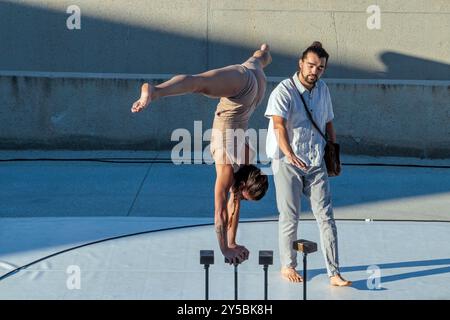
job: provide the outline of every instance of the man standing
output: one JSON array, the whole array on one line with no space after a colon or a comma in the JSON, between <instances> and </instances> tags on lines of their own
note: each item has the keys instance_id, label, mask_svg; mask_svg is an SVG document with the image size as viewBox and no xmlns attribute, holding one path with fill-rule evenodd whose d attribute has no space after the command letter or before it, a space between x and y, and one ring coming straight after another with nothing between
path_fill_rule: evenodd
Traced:
<instances>
[{"instance_id":1,"label":"man standing","mask_svg":"<svg viewBox=\"0 0 450 320\"><path fill-rule=\"evenodd\" d=\"M322 132L326 132L331 141L336 142L336 136L332 121L334 117L329 90L325 83L320 79L326 67L329 56L319 41L315 42L303 52L299 62L299 70L292 78L282 81L273 91L270 96L265 114L270 120L266 148L268 157L272 159L272 166L276 191L277 207L280 215L279 220L279 241L282 276L292 282L299 282L304 281L296 270L297 262L297 253L293 248L292 242L297 239L297 229L300 210L300 197L302 193L310 199L313 213L319 226L322 252L323 252L331 285L338 286L350 286L351 282L343 279L339 272L337 230L333 214L329 182L326 166L323 160L326 141L314 127L308 116L300 96L302 95L313 118Z\"/></svg>"}]
</instances>

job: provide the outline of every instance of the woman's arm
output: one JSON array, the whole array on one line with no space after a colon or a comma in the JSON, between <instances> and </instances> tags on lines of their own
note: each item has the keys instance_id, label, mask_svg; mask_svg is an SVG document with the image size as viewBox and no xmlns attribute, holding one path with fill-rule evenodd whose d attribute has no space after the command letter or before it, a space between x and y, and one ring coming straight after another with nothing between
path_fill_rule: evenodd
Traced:
<instances>
[{"instance_id":1,"label":"woman's arm","mask_svg":"<svg viewBox=\"0 0 450 320\"><path fill-rule=\"evenodd\" d=\"M240 200L238 196L234 193L230 191L230 196L228 200L228 207L227 205L228 213L228 235L227 233L228 245L230 247L236 247L236 240L235 242L236 237L237 229L239 221L240 205Z\"/></svg>"},{"instance_id":2,"label":"woman's arm","mask_svg":"<svg viewBox=\"0 0 450 320\"><path fill-rule=\"evenodd\" d=\"M216 164L216 173L217 175L215 187L215 229L219 245L222 252L229 262L235 264L242 262L246 258L245 247L230 247L228 243L228 233L236 235L235 234L237 227L237 221L234 222L235 226L233 230L230 231L228 225L228 215L227 204L228 192L232 185L234 180L234 173L231 165L222 165Z\"/></svg>"},{"instance_id":3,"label":"woman's arm","mask_svg":"<svg viewBox=\"0 0 450 320\"><path fill-rule=\"evenodd\" d=\"M240 198L234 193L230 191L230 196L228 200L228 230L227 234L228 246L230 248L241 250L241 256L244 260L248 259L249 255L249 250L244 246L236 244L236 238L237 230L239 222L240 204Z\"/></svg>"}]
</instances>

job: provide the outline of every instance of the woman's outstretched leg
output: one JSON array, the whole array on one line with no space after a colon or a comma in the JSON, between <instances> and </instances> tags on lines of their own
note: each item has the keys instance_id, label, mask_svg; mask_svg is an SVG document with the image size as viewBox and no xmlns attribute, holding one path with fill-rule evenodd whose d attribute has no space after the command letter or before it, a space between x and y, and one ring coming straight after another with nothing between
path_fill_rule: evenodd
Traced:
<instances>
[{"instance_id":1,"label":"woman's outstretched leg","mask_svg":"<svg viewBox=\"0 0 450 320\"><path fill-rule=\"evenodd\" d=\"M133 105L131 111L136 112L142 111L151 102L163 97L180 95L192 93L197 93L216 98L221 97L230 97L238 94L243 89L246 84L246 80L244 70L239 65L235 65L212 70L196 75L178 75L165 82L155 86L148 83L144 83L141 88L141 97Z\"/></svg>"},{"instance_id":2,"label":"woman's outstretched leg","mask_svg":"<svg viewBox=\"0 0 450 320\"><path fill-rule=\"evenodd\" d=\"M231 65L226 67L212 70L196 75L178 75L167 81L158 85L154 86L145 82L141 88L141 97L133 105L131 111L136 112L142 111L151 102L163 97L179 95L191 93L197 93L216 98L223 97L231 97L240 93L245 86L247 79L243 67L239 65ZM271 62L270 50L268 44L263 44L259 50L255 51L252 57L258 60L263 68Z\"/></svg>"}]
</instances>

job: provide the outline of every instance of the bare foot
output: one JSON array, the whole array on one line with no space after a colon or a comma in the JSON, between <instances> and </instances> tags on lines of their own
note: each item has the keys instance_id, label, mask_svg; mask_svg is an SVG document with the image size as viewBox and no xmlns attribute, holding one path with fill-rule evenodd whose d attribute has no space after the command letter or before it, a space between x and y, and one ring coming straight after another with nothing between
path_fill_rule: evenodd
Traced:
<instances>
[{"instance_id":1,"label":"bare foot","mask_svg":"<svg viewBox=\"0 0 450 320\"><path fill-rule=\"evenodd\" d=\"M269 51L270 49L268 44L264 43L263 43L260 48L260 50L265 51Z\"/></svg>"},{"instance_id":2,"label":"bare foot","mask_svg":"<svg viewBox=\"0 0 450 320\"><path fill-rule=\"evenodd\" d=\"M144 83L141 88L141 95L140 99L135 102L132 107L130 111L134 113L139 112L146 108L148 105L153 99L153 95L155 90L153 86L149 85L148 83Z\"/></svg>"},{"instance_id":3,"label":"bare foot","mask_svg":"<svg viewBox=\"0 0 450 320\"><path fill-rule=\"evenodd\" d=\"M296 268L290 267L282 267L281 272L281 274L283 277L291 282L302 282L303 280L302 278L295 269Z\"/></svg>"},{"instance_id":4,"label":"bare foot","mask_svg":"<svg viewBox=\"0 0 450 320\"><path fill-rule=\"evenodd\" d=\"M337 275L330 277L330 284L333 286L343 287L347 286L351 286L352 284L352 282L344 279L340 274L337 274Z\"/></svg>"},{"instance_id":5,"label":"bare foot","mask_svg":"<svg viewBox=\"0 0 450 320\"><path fill-rule=\"evenodd\" d=\"M263 43L260 48L260 49L254 52L253 57L258 59L261 63L263 68L270 64L272 61L272 57L271 57L269 45L265 43Z\"/></svg>"}]
</instances>

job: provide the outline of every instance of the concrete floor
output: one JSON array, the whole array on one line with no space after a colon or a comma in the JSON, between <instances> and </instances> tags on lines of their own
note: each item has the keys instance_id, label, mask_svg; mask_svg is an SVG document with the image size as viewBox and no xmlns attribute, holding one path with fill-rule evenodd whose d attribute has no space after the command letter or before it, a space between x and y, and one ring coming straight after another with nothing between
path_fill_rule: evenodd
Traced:
<instances>
[{"instance_id":1,"label":"concrete floor","mask_svg":"<svg viewBox=\"0 0 450 320\"><path fill-rule=\"evenodd\" d=\"M232 267L224 265L213 230L213 206L212 191L215 175L212 165L175 165L167 163L106 163L75 160L90 158L169 158L168 152L80 152L2 151L0 159L27 158L73 159L75 161L14 161L0 162L0 275L0 299L203 299L203 269L198 263L198 250L215 249L216 264L211 267L210 299L233 299ZM319 251L309 257L310 275L308 294L310 299L450 299L449 287L441 284L448 283L450 270L449 223L432 221L450 221L450 168L362 166L355 164L378 163L449 166L450 160L428 160L405 158L379 158L344 156L344 175L331 179L335 216L338 220L339 248L343 274L355 282L353 288L332 288L328 286L323 259ZM269 268L269 297L273 299L301 299L301 286L287 283L279 278L276 220L277 216L272 178L268 194L259 202L243 203L241 221L255 221L240 224L238 237L252 252L251 259L240 266L240 299L262 299L262 268L257 265L257 250L274 250L274 266ZM314 221L301 221L299 237L318 242L318 231ZM78 266L81 273L82 289L68 290L71 266ZM84 246L93 242L135 233L181 226L192 226L188 228L136 235ZM380 288L371 289L368 279L380 270ZM308 202L303 199L301 219L312 219ZM30 265L13 274L8 273L25 265ZM69 251L50 257L46 257L65 250ZM265 223L261 219L273 219Z\"/></svg>"}]
</instances>

